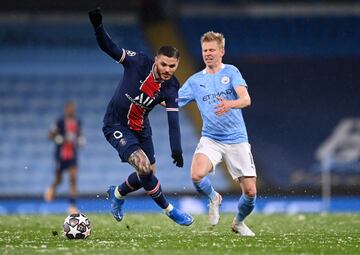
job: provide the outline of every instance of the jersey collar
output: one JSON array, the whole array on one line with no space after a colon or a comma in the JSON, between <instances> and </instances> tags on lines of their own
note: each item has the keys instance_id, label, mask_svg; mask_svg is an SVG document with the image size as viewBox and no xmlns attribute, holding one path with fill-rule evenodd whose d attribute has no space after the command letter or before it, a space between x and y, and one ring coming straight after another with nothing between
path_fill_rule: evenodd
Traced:
<instances>
[{"instance_id":1,"label":"jersey collar","mask_svg":"<svg viewBox=\"0 0 360 255\"><path fill-rule=\"evenodd\" d=\"M219 70L221 70L225 68L225 64L223 62L221 65L221 69ZM203 69L202 73L205 74L207 74L206 68L204 69Z\"/></svg>"},{"instance_id":2,"label":"jersey collar","mask_svg":"<svg viewBox=\"0 0 360 255\"><path fill-rule=\"evenodd\" d=\"M162 82L164 81L160 79L161 80L157 80L155 74L154 70L155 68L155 63L154 63L151 70L151 73L153 77L155 82L163 83Z\"/></svg>"}]
</instances>

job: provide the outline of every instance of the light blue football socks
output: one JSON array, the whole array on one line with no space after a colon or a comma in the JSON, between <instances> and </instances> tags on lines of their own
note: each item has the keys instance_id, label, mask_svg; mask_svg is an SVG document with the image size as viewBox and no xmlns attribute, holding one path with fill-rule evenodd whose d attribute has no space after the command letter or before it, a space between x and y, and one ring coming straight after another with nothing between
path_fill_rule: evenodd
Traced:
<instances>
[{"instance_id":1,"label":"light blue football socks","mask_svg":"<svg viewBox=\"0 0 360 255\"><path fill-rule=\"evenodd\" d=\"M256 196L254 197L250 197L244 194L242 194L239 200L238 205L238 212L236 216L236 220L239 222L242 222L253 210L255 206Z\"/></svg>"},{"instance_id":2,"label":"light blue football socks","mask_svg":"<svg viewBox=\"0 0 360 255\"><path fill-rule=\"evenodd\" d=\"M193 181L193 184L198 192L203 195L204 195L209 198L209 199L214 200L217 198L217 193L213 188L210 180L206 175L203 179L197 182Z\"/></svg>"}]
</instances>

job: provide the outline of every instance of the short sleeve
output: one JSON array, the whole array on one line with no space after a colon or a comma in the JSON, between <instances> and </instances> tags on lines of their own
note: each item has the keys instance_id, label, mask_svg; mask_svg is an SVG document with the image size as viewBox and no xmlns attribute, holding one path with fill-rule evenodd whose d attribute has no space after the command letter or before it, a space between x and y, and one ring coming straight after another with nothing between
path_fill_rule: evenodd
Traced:
<instances>
[{"instance_id":1,"label":"short sleeve","mask_svg":"<svg viewBox=\"0 0 360 255\"><path fill-rule=\"evenodd\" d=\"M189 78L183 85L180 89L178 93L179 95L178 103L179 107L182 107L194 100L194 94L190 84Z\"/></svg>"},{"instance_id":2,"label":"short sleeve","mask_svg":"<svg viewBox=\"0 0 360 255\"><path fill-rule=\"evenodd\" d=\"M240 71L234 66L232 66L232 83L234 88L238 87L239 86L243 86L247 87L247 84Z\"/></svg>"}]
</instances>

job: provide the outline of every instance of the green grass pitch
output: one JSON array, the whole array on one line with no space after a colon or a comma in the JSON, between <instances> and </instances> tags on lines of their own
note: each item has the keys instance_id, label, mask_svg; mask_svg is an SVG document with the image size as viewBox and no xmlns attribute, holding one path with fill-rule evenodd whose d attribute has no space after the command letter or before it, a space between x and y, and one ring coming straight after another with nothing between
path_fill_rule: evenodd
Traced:
<instances>
[{"instance_id":1,"label":"green grass pitch","mask_svg":"<svg viewBox=\"0 0 360 255\"><path fill-rule=\"evenodd\" d=\"M0 254L100 254L163 255L182 254L191 255L214 254L224 255L241 254L360 254L360 214L336 214L320 215L316 214L294 215L271 215L253 214L247 220L247 224L256 234L256 238L244 238L238 236L229 229L233 216L229 214L223 214L219 224L215 227L209 226L206 215L195 215L195 222L189 227L178 226L162 214L127 214L121 223L117 223L110 214L94 214L88 213L92 226L92 234L87 240L68 240L62 233L62 223L66 215L21 215L0 216Z\"/></svg>"}]
</instances>

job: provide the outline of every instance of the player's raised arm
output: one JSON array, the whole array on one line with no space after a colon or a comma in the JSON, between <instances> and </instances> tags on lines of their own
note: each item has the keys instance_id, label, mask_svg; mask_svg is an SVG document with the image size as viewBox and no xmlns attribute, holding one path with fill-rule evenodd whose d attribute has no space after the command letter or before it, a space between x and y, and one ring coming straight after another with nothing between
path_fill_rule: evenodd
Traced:
<instances>
[{"instance_id":1,"label":"player's raised arm","mask_svg":"<svg viewBox=\"0 0 360 255\"><path fill-rule=\"evenodd\" d=\"M123 53L123 50L114 43L111 38L105 30L102 23L102 15L101 10L102 9L98 8L96 9L88 12L89 18L94 28L96 37L98 43L100 48L115 60L119 62Z\"/></svg>"}]
</instances>

